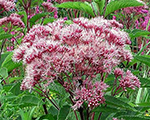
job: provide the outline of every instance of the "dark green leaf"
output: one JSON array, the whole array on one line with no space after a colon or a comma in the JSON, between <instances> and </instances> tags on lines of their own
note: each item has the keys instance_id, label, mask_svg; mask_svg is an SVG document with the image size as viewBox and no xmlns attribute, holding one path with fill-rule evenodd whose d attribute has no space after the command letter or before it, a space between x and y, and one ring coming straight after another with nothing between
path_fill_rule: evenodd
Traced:
<instances>
[{"instance_id":1,"label":"dark green leaf","mask_svg":"<svg viewBox=\"0 0 150 120\"><path fill-rule=\"evenodd\" d=\"M118 109L114 107L105 106L107 107L104 106L100 106L95 108L91 111L96 112L100 112L113 113L118 112Z\"/></svg>"},{"instance_id":2,"label":"dark green leaf","mask_svg":"<svg viewBox=\"0 0 150 120\"><path fill-rule=\"evenodd\" d=\"M111 0L106 7L105 16L105 17L109 15L111 13L122 8L131 7L141 6L144 5L136 0Z\"/></svg>"},{"instance_id":3,"label":"dark green leaf","mask_svg":"<svg viewBox=\"0 0 150 120\"><path fill-rule=\"evenodd\" d=\"M127 103L126 103L118 98L111 96L107 95L105 96L106 102L107 104L115 107L119 107L120 109L127 110L125 109L129 110L136 111L134 108Z\"/></svg>"},{"instance_id":4,"label":"dark green leaf","mask_svg":"<svg viewBox=\"0 0 150 120\"><path fill-rule=\"evenodd\" d=\"M52 114L46 114L48 115L44 115L39 118L39 120L55 120Z\"/></svg>"},{"instance_id":5,"label":"dark green leaf","mask_svg":"<svg viewBox=\"0 0 150 120\"><path fill-rule=\"evenodd\" d=\"M11 87L10 92L14 94L14 95L18 95L23 92L20 90L20 85L22 84L18 83L16 84L15 84Z\"/></svg>"},{"instance_id":6,"label":"dark green leaf","mask_svg":"<svg viewBox=\"0 0 150 120\"><path fill-rule=\"evenodd\" d=\"M146 55L142 56L135 56L134 58L139 61L145 64L150 67L150 59L149 55Z\"/></svg>"},{"instance_id":7,"label":"dark green leaf","mask_svg":"<svg viewBox=\"0 0 150 120\"><path fill-rule=\"evenodd\" d=\"M94 17L95 16L91 6L88 5L88 4L81 2L65 2L61 4L56 6L56 7L63 8L75 9L80 10L89 14Z\"/></svg>"},{"instance_id":8,"label":"dark green leaf","mask_svg":"<svg viewBox=\"0 0 150 120\"><path fill-rule=\"evenodd\" d=\"M63 106L60 110L58 114L58 116L57 120L65 120L67 116L68 115L70 110L70 106L68 105L64 105L66 106Z\"/></svg>"},{"instance_id":9,"label":"dark green leaf","mask_svg":"<svg viewBox=\"0 0 150 120\"><path fill-rule=\"evenodd\" d=\"M150 107L150 102L146 102L142 103L138 103L137 105L140 107Z\"/></svg>"},{"instance_id":10,"label":"dark green leaf","mask_svg":"<svg viewBox=\"0 0 150 120\"><path fill-rule=\"evenodd\" d=\"M141 87L150 87L150 79L148 78L139 78L141 83Z\"/></svg>"},{"instance_id":11,"label":"dark green leaf","mask_svg":"<svg viewBox=\"0 0 150 120\"><path fill-rule=\"evenodd\" d=\"M126 120L150 120L150 118L149 117L145 118L147 117L139 117L135 115L136 116L132 115L121 115L123 116L119 116L118 118L122 118Z\"/></svg>"}]
</instances>

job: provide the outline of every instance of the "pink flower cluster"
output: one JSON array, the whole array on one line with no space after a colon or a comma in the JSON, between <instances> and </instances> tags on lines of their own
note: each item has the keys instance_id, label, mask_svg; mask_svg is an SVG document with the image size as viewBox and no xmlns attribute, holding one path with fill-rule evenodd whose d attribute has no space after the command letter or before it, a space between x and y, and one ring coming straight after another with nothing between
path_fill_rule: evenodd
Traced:
<instances>
[{"instance_id":1,"label":"pink flower cluster","mask_svg":"<svg viewBox=\"0 0 150 120\"><path fill-rule=\"evenodd\" d=\"M42 84L46 86L54 80L60 80L67 91L71 91L76 96L75 99L79 99L75 101L74 109L80 107L84 101L88 103L89 107L96 106L104 102L103 91L108 87L103 81L95 82L95 78L98 73L102 75L105 73L110 74L114 67L115 67L125 60L129 62L132 58L131 52L125 49L126 44L130 44L129 38L126 32L122 31L121 30L122 25L114 20L106 20L101 17L97 17L90 20L85 18L77 18L73 20L73 24L69 25L65 24L65 20L60 19L56 21L45 26L40 25L36 25L32 28L30 30L23 39L22 44L18 48L14 50L14 54L13 57L14 61L23 61L24 64L26 64L26 75L21 85L21 89L31 89L36 85ZM62 79L65 74L69 79ZM69 78L69 73L72 73L72 78ZM83 79L83 75L85 78Z\"/></svg>"},{"instance_id":2,"label":"pink flower cluster","mask_svg":"<svg viewBox=\"0 0 150 120\"><path fill-rule=\"evenodd\" d=\"M11 23L11 24L15 26L22 27L24 28L25 26L21 19L21 16L15 13L12 14L8 17L1 18L0 21L0 26L4 25L2 24L6 24L7 25L10 21Z\"/></svg>"},{"instance_id":3,"label":"pink flower cluster","mask_svg":"<svg viewBox=\"0 0 150 120\"><path fill-rule=\"evenodd\" d=\"M15 5L14 0L0 0L0 11L1 9L5 11L9 11L15 7Z\"/></svg>"},{"instance_id":4,"label":"pink flower cluster","mask_svg":"<svg viewBox=\"0 0 150 120\"><path fill-rule=\"evenodd\" d=\"M140 82L138 78L131 73L131 71L127 70L126 73L122 72L124 71L119 68L116 68L114 71L114 73L117 79L118 76L122 76L121 77L119 80L119 88L123 88L124 91L127 91L126 88L130 88L134 90L135 90L136 87L140 87Z\"/></svg>"},{"instance_id":5,"label":"pink flower cluster","mask_svg":"<svg viewBox=\"0 0 150 120\"><path fill-rule=\"evenodd\" d=\"M58 18L57 13L57 8L53 6L54 5L50 2L43 2L42 5L44 8L47 8L45 9L49 12L54 12L54 18Z\"/></svg>"},{"instance_id":6,"label":"pink flower cluster","mask_svg":"<svg viewBox=\"0 0 150 120\"><path fill-rule=\"evenodd\" d=\"M75 110L79 108L80 108L80 107L83 103L84 102L86 101L88 103L88 107L91 107L92 108L97 106L103 103L104 103L105 100L103 96L104 94L104 92L102 91L107 90L105 89L109 86L107 85L103 82L98 82L98 81L93 84L90 80L85 80L83 83L83 85L81 89L77 89L76 91L76 95L75 100L76 98L76 103L72 108Z\"/></svg>"}]
</instances>

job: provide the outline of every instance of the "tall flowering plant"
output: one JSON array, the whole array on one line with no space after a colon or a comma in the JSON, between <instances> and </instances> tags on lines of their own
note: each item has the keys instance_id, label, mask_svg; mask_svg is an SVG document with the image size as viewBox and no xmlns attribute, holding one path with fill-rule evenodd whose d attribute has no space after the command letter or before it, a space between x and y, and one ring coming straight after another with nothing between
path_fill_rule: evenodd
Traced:
<instances>
[{"instance_id":1,"label":"tall flowering plant","mask_svg":"<svg viewBox=\"0 0 150 120\"><path fill-rule=\"evenodd\" d=\"M57 21L48 24L44 26L42 25L36 25L27 33L23 39L22 43L14 51L13 60L17 62L22 61L26 66L26 72L25 77L21 85L21 89L24 90L28 89L37 91L37 89L41 91L41 95L49 99L55 107L59 110L60 108L53 100L49 98L49 88L48 86L56 82L57 82L65 89L66 93L69 93L69 100L70 98L72 108L75 114L76 119L78 120L78 112L81 119L82 120L86 119L85 118L93 120L96 119L95 112L92 111L99 106L108 105L105 101L105 93L111 96L117 95L125 91L129 88L134 89L137 87L140 87L139 79L135 76L128 70L125 72L121 69L117 67L121 62L125 61L129 62L132 58L130 51L125 49L126 45L130 45L130 40L127 33L120 29L123 27L123 26L114 20L107 20L102 17L97 17L90 20L85 18L78 18L74 19L71 25L66 24L65 20L59 19ZM108 76L113 73L114 75L114 81L113 86L106 85L106 80ZM100 119L102 112L100 112L98 119ZM111 92L107 92L107 89L111 89Z\"/></svg>"}]
</instances>

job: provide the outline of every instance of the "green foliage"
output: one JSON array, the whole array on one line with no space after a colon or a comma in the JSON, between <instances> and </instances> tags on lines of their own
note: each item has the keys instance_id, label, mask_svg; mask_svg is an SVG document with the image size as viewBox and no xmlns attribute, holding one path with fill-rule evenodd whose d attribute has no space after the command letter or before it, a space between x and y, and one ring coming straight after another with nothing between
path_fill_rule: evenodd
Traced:
<instances>
[{"instance_id":1,"label":"green foliage","mask_svg":"<svg viewBox=\"0 0 150 120\"><path fill-rule=\"evenodd\" d=\"M87 13L92 16L94 17L95 16L91 6L89 5L85 2L84 3L82 2L63 2L65 3L61 3L61 4L56 6L56 7L61 8L66 8L80 10Z\"/></svg>"},{"instance_id":2,"label":"green foliage","mask_svg":"<svg viewBox=\"0 0 150 120\"><path fill-rule=\"evenodd\" d=\"M149 55L146 55L142 56L135 56L134 58L139 61L145 64L150 67L150 56Z\"/></svg>"},{"instance_id":3,"label":"green foliage","mask_svg":"<svg viewBox=\"0 0 150 120\"><path fill-rule=\"evenodd\" d=\"M95 0L95 4L96 2L100 13L100 15L102 15L105 5L105 0Z\"/></svg>"},{"instance_id":4,"label":"green foliage","mask_svg":"<svg viewBox=\"0 0 150 120\"><path fill-rule=\"evenodd\" d=\"M123 8L130 7L142 6L143 4L138 2L137 0L113 0L109 3L108 4L106 7L105 17L109 15L111 13L115 11Z\"/></svg>"},{"instance_id":5,"label":"green foliage","mask_svg":"<svg viewBox=\"0 0 150 120\"><path fill-rule=\"evenodd\" d=\"M30 111L26 112L24 112L21 108L19 112L21 116L22 120L32 120L32 116L34 112L36 107L33 107Z\"/></svg>"},{"instance_id":6,"label":"green foliage","mask_svg":"<svg viewBox=\"0 0 150 120\"><path fill-rule=\"evenodd\" d=\"M35 23L35 22L41 18L45 19L42 17L44 17L50 13L39 13L35 15L29 20L30 22L30 26L32 27Z\"/></svg>"},{"instance_id":7,"label":"green foliage","mask_svg":"<svg viewBox=\"0 0 150 120\"><path fill-rule=\"evenodd\" d=\"M2 67L1 69L0 67L0 76L5 79L6 78L8 77L8 70L7 69Z\"/></svg>"},{"instance_id":8,"label":"green foliage","mask_svg":"<svg viewBox=\"0 0 150 120\"><path fill-rule=\"evenodd\" d=\"M64 105L66 106L63 106L60 110L58 114L58 116L57 120L65 120L70 110L70 106L68 105Z\"/></svg>"},{"instance_id":9,"label":"green foliage","mask_svg":"<svg viewBox=\"0 0 150 120\"><path fill-rule=\"evenodd\" d=\"M145 30L135 29L133 29L133 30L129 32L129 35L131 39L133 39L139 37L143 37L149 35L150 35L150 32Z\"/></svg>"},{"instance_id":10,"label":"green foliage","mask_svg":"<svg viewBox=\"0 0 150 120\"><path fill-rule=\"evenodd\" d=\"M52 114L49 114L41 116L38 120L55 120Z\"/></svg>"},{"instance_id":11,"label":"green foliage","mask_svg":"<svg viewBox=\"0 0 150 120\"><path fill-rule=\"evenodd\" d=\"M56 19L52 18L45 18L43 22L44 26L45 25L49 23L51 23Z\"/></svg>"},{"instance_id":12,"label":"green foliage","mask_svg":"<svg viewBox=\"0 0 150 120\"><path fill-rule=\"evenodd\" d=\"M22 65L22 63L21 62L17 63L13 62L12 59L13 52L10 52L8 56L7 54L7 56L3 62L1 66L2 67L3 67L7 68L8 72L9 72L18 67Z\"/></svg>"},{"instance_id":13,"label":"green foliage","mask_svg":"<svg viewBox=\"0 0 150 120\"><path fill-rule=\"evenodd\" d=\"M7 39L12 37L12 35L10 34L4 33L6 34L0 34L0 40Z\"/></svg>"}]
</instances>

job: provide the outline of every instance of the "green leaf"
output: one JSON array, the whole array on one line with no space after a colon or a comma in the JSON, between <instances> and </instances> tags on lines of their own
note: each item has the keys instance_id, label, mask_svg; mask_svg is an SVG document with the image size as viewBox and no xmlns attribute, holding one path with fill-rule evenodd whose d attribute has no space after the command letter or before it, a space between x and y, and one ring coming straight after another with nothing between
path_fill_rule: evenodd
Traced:
<instances>
[{"instance_id":1,"label":"green leaf","mask_svg":"<svg viewBox=\"0 0 150 120\"><path fill-rule=\"evenodd\" d=\"M129 110L136 111L136 109L135 109L129 105L130 104L123 102L125 101L122 101L118 98L111 96L107 95L105 96L106 102L107 104L115 107L119 107L121 109L125 110Z\"/></svg>"},{"instance_id":2,"label":"green leaf","mask_svg":"<svg viewBox=\"0 0 150 120\"><path fill-rule=\"evenodd\" d=\"M115 11L123 8L130 7L132 7L140 6L144 5L136 0L111 0L106 7L105 16L105 17L109 15L111 13Z\"/></svg>"},{"instance_id":3,"label":"green leaf","mask_svg":"<svg viewBox=\"0 0 150 120\"><path fill-rule=\"evenodd\" d=\"M1 69L0 67L0 76L4 78L4 79L8 77L8 72L7 68L2 67Z\"/></svg>"},{"instance_id":4,"label":"green leaf","mask_svg":"<svg viewBox=\"0 0 150 120\"><path fill-rule=\"evenodd\" d=\"M5 34L7 33L3 34L0 34L0 40L7 39L7 38L11 38L13 36L10 34Z\"/></svg>"},{"instance_id":5,"label":"green leaf","mask_svg":"<svg viewBox=\"0 0 150 120\"><path fill-rule=\"evenodd\" d=\"M60 110L58 114L58 116L57 120L65 120L67 116L68 115L70 110L70 106L68 105L64 105L66 106L63 106Z\"/></svg>"},{"instance_id":6,"label":"green leaf","mask_svg":"<svg viewBox=\"0 0 150 120\"><path fill-rule=\"evenodd\" d=\"M52 114L49 114L41 116L38 120L55 120Z\"/></svg>"},{"instance_id":7,"label":"green leaf","mask_svg":"<svg viewBox=\"0 0 150 120\"><path fill-rule=\"evenodd\" d=\"M43 0L31 0L31 7L39 5L43 3Z\"/></svg>"},{"instance_id":8,"label":"green leaf","mask_svg":"<svg viewBox=\"0 0 150 120\"><path fill-rule=\"evenodd\" d=\"M22 80L24 78L22 77L10 77L9 79L9 83L11 83L15 81Z\"/></svg>"},{"instance_id":9,"label":"green leaf","mask_svg":"<svg viewBox=\"0 0 150 120\"><path fill-rule=\"evenodd\" d=\"M45 12L47 13L41 13L34 15L30 20L29 19L30 23L31 28L35 23L36 21L45 16L49 14L50 13Z\"/></svg>"},{"instance_id":10,"label":"green leaf","mask_svg":"<svg viewBox=\"0 0 150 120\"><path fill-rule=\"evenodd\" d=\"M56 19L52 18L45 18L43 22L44 25L46 25L47 23L51 23Z\"/></svg>"},{"instance_id":11,"label":"green leaf","mask_svg":"<svg viewBox=\"0 0 150 120\"><path fill-rule=\"evenodd\" d=\"M139 61L145 64L150 67L150 56L149 55L146 55L142 56L135 56L134 58Z\"/></svg>"},{"instance_id":12,"label":"green leaf","mask_svg":"<svg viewBox=\"0 0 150 120\"><path fill-rule=\"evenodd\" d=\"M118 109L114 107L106 106L107 107L103 106L100 106L95 108L91 111L96 112L100 112L113 113L118 112Z\"/></svg>"},{"instance_id":13,"label":"green leaf","mask_svg":"<svg viewBox=\"0 0 150 120\"><path fill-rule=\"evenodd\" d=\"M146 102L142 103L138 103L137 105L140 107L150 107L150 102Z\"/></svg>"},{"instance_id":14,"label":"green leaf","mask_svg":"<svg viewBox=\"0 0 150 120\"><path fill-rule=\"evenodd\" d=\"M66 24L68 25L73 24L73 21L69 20L66 20L65 23Z\"/></svg>"},{"instance_id":15,"label":"green leaf","mask_svg":"<svg viewBox=\"0 0 150 120\"><path fill-rule=\"evenodd\" d=\"M129 34L129 35L131 39L138 37L150 35L150 32L145 30L136 29L132 30Z\"/></svg>"},{"instance_id":16,"label":"green leaf","mask_svg":"<svg viewBox=\"0 0 150 120\"><path fill-rule=\"evenodd\" d=\"M22 65L22 63L21 62L17 63L14 63L12 60L12 58L13 52L10 52L10 53L6 58L2 64L1 67L4 67L8 69L8 73L9 72L18 67Z\"/></svg>"},{"instance_id":17,"label":"green leaf","mask_svg":"<svg viewBox=\"0 0 150 120\"><path fill-rule=\"evenodd\" d=\"M14 95L18 95L23 92L20 90L20 85L21 85L18 81L18 83L13 85L10 90L10 92L14 94Z\"/></svg>"},{"instance_id":18,"label":"green leaf","mask_svg":"<svg viewBox=\"0 0 150 120\"><path fill-rule=\"evenodd\" d=\"M0 68L2 64L5 59L10 53L11 52L6 52L2 54L1 55L0 64Z\"/></svg>"},{"instance_id":19,"label":"green leaf","mask_svg":"<svg viewBox=\"0 0 150 120\"><path fill-rule=\"evenodd\" d=\"M35 106L39 104L41 101L39 98L33 95L25 95L21 97L20 104L28 104L35 105Z\"/></svg>"},{"instance_id":20,"label":"green leaf","mask_svg":"<svg viewBox=\"0 0 150 120\"><path fill-rule=\"evenodd\" d=\"M104 6L105 6L105 0L95 0L95 4L96 2L99 9L100 15L102 15Z\"/></svg>"},{"instance_id":21,"label":"green leaf","mask_svg":"<svg viewBox=\"0 0 150 120\"><path fill-rule=\"evenodd\" d=\"M61 4L56 6L56 7L60 8L64 8L75 9L80 10L89 14L94 17L95 16L93 10L91 6L86 3L80 2L65 2Z\"/></svg>"},{"instance_id":22,"label":"green leaf","mask_svg":"<svg viewBox=\"0 0 150 120\"><path fill-rule=\"evenodd\" d=\"M116 118L122 118L126 120L150 120L150 118L149 117L145 118L147 117L139 117L135 115L136 116L132 115L123 115Z\"/></svg>"},{"instance_id":23,"label":"green leaf","mask_svg":"<svg viewBox=\"0 0 150 120\"><path fill-rule=\"evenodd\" d=\"M23 17L21 18L25 25L27 26L27 18L28 20L27 15L25 11L19 11L18 13L19 15L23 15ZM21 1L22 1L23 0L21 0Z\"/></svg>"},{"instance_id":24,"label":"green leaf","mask_svg":"<svg viewBox=\"0 0 150 120\"><path fill-rule=\"evenodd\" d=\"M141 87L150 87L150 79L148 78L144 78L140 77L142 78L139 77L141 83Z\"/></svg>"}]
</instances>

